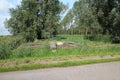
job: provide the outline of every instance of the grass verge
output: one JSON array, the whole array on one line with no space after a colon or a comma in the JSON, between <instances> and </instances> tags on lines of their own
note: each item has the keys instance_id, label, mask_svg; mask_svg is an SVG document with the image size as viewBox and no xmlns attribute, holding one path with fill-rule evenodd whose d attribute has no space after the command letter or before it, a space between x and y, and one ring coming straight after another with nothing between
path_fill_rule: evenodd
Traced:
<instances>
[{"instance_id":1,"label":"grass verge","mask_svg":"<svg viewBox=\"0 0 120 80\"><path fill-rule=\"evenodd\" d=\"M45 63L47 64L43 63L37 64L32 64L19 66L9 67L10 66L6 67L0 67L0 72L4 72L15 71L30 70L37 69L49 68L58 67L62 67L75 66L83 65L90 64L100 63L111 62L116 61L120 61L120 58L110 58L112 59L108 58L110 59L101 59L89 60L75 61L67 61L63 62L51 63Z\"/></svg>"}]
</instances>

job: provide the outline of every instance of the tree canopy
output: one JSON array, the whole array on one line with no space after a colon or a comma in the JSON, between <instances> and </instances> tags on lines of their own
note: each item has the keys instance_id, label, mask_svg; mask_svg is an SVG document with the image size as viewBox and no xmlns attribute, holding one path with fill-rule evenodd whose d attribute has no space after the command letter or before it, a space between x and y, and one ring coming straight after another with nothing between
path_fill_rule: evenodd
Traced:
<instances>
[{"instance_id":1,"label":"tree canopy","mask_svg":"<svg viewBox=\"0 0 120 80\"><path fill-rule=\"evenodd\" d=\"M32 41L36 38L39 39L48 38L56 35L57 33L58 24L60 19L60 14L64 11L66 7L63 3L59 2L59 0L22 0L21 5L17 6L17 8L11 8L10 10L10 14L11 18L5 21L6 28L8 28L10 32L14 35L22 34L27 41Z\"/></svg>"},{"instance_id":2,"label":"tree canopy","mask_svg":"<svg viewBox=\"0 0 120 80\"><path fill-rule=\"evenodd\" d=\"M80 0L75 2L72 9L69 10L62 20L60 18L61 13L65 12L67 8L66 5L65 5L58 0L22 0L21 5L16 8L17 9L11 8L10 11L11 18L5 21L6 26L13 35L22 34L27 41L32 41L36 38L39 39L48 38L56 35L57 33L62 34L79 34L92 35L93 37L100 34L103 35L108 35L110 36L110 40L114 43L120 43L120 1L118 0Z\"/></svg>"},{"instance_id":3,"label":"tree canopy","mask_svg":"<svg viewBox=\"0 0 120 80\"><path fill-rule=\"evenodd\" d=\"M65 31L70 33L70 35L72 31L73 33L74 34L90 34L94 35L93 37L98 34L107 35L105 34L110 35L110 40L114 43L120 43L120 24L119 26L120 22L120 1L118 0L80 0L75 2L73 7L64 18L62 22L61 23L61 27L67 27L62 29L65 30ZM69 28L68 25L71 25ZM72 26L71 24L72 21Z\"/></svg>"},{"instance_id":4,"label":"tree canopy","mask_svg":"<svg viewBox=\"0 0 120 80\"><path fill-rule=\"evenodd\" d=\"M97 17L97 19L99 23L103 29L103 34L106 34L108 32L109 35L110 33L112 42L119 43L120 43L120 27L119 23L120 19L120 0L91 0L91 7L95 7L95 11L94 15L98 16Z\"/></svg>"}]
</instances>

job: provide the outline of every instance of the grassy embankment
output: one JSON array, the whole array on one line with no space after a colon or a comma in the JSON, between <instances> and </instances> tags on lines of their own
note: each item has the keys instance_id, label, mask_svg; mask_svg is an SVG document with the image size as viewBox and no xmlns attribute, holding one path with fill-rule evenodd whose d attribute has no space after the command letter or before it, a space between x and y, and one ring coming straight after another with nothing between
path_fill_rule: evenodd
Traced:
<instances>
[{"instance_id":1,"label":"grassy embankment","mask_svg":"<svg viewBox=\"0 0 120 80\"><path fill-rule=\"evenodd\" d=\"M113 58L109 59L104 59L94 60L90 60L76 61L68 61L55 63L51 63L43 64L45 63L33 64L19 66L15 66L9 67L10 66L6 67L2 67L0 68L0 72L16 71L27 70L40 69L47 68L60 67L76 66L90 64L100 63L111 62L116 61L120 61L120 58Z\"/></svg>"},{"instance_id":2,"label":"grassy embankment","mask_svg":"<svg viewBox=\"0 0 120 80\"><path fill-rule=\"evenodd\" d=\"M36 69L42 68L55 67L59 67L74 66L86 64L99 63L103 62L120 61L120 58L110 58L93 60L87 59L89 60L84 60L70 61L66 61L67 58L74 57L78 57L82 58L92 56L100 56L102 58L107 55L110 55L111 57L115 55L120 55L120 44L113 44L100 41L91 41L83 39L83 36L79 35L68 35L64 36L59 36L55 38L48 40L37 40L33 43L29 43L23 44L17 48L11 51L8 58L5 60L0 60L0 72L9 71L23 70ZM57 41L64 42L75 42L76 45L73 47L66 46L61 48L57 48L56 52L54 53L50 50L49 45L48 45L50 41L52 41L59 42ZM60 59L64 60L63 62L53 63L43 63L38 62L34 62L39 60L39 59L43 61L46 60L49 62L50 59L53 59L53 61L60 58ZM8 62L8 64L6 64L4 67L4 63L6 63ZM14 63L15 61L15 66L13 63L12 65L12 61ZM9 65L9 60L11 62ZM18 65L21 64L23 65ZM36 45L37 43L37 47Z\"/></svg>"},{"instance_id":3,"label":"grassy embankment","mask_svg":"<svg viewBox=\"0 0 120 80\"><path fill-rule=\"evenodd\" d=\"M97 56L112 55L119 55L120 53L120 44L115 44L100 42L95 41L83 40L82 36L76 35L72 36L62 36L61 38L61 36L50 40L36 41L33 43L25 44L21 45L18 49L14 50L11 56L11 58L24 58L28 57L35 58L53 58L62 57L77 56ZM73 47L66 46L62 48L57 48L56 52L54 53L50 50L49 45L48 45L50 41L54 41L57 42L55 41L68 42L74 42L77 44L75 45L77 46ZM34 44L37 44L36 43L41 45L37 47L38 46L34 46ZM28 46L31 45L33 46Z\"/></svg>"}]
</instances>

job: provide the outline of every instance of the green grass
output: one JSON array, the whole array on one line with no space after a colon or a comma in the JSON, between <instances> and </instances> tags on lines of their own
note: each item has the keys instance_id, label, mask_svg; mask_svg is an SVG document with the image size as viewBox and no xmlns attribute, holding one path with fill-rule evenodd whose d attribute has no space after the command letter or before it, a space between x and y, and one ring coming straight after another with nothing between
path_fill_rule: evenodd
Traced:
<instances>
[{"instance_id":1,"label":"green grass","mask_svg":"<svg viewBox=\"0 0 120 80\"><path fill-rule=\"evenodd\" d=\"M0 72L5 72L12 71L16 71L27 70L38 69L49 68L58 67L62 67L75 66L83 65L90 64L100 63L111 62L116 61L120 61L120 58L113 58L109 59L102 59L90 60L76 61L71 61L63 62L53 63L41 64L43 63L39 64L32 64L20 66L15 66L11 67L7 66L9 67L0 67Z\"/></svg>"},{"instance_id":2,"label":"green grass","mask_svg":"<svg viewBox=\"0 0 120 80\"><path fill-rule=\"evenodd\" d=\"M83 35L59 35L55 37L50 39L52 41L57 41L70 42L76 42L80 43L83 42Z\"/></svg>"},{"instance_id":3,"label":"green grass","mask_svg":"<svg viewBox=\"0 0 120 80\"><path fill-rule=\"evenodd\" d=\"M45 47L41 48L37 47L39 48L25 48L27 47L25 46L30 44L28 43L23 44L16 49L15 49L11 52L12 53L6 52L10 55L9 58L11 59L15 58L13 59L24 58L28 57L31 58L53 58L62 57L77 56L95 56L99 55L97 56L110 55L117 55L115 54L119 55L120 53L120 46L119 44L117 45L96 41L85 40L83 35L59 35L51 39L47 40L34 40L36 41L32 44L36 43L45 45ZM55 41L69 42L73 42L77 43L77 47L73 48L64 48L66 49L61 48L57 48L56 52L54 53L53 54L48 45L50 41L54 41L57 42ZM11 37L1 37L2 40L6 39ZM8 51L7 48L4 48L7 51ZM13 44L12 46L14 46ZM2 46L1 47L3 48Z\"/></svg>"},{"instance_id":4,"label":"green grass","mask_svg":"<svg viewBox=\"0 0 120 80\"><path fill-rule=\"evenodd\" d=\"M23 44L16 49L14 49L11 53L7 52L10 56L9 55L9 59L20 59L28 57L29 58L55 58L64 57L79 56L97 56L112 55L120 55L120 44L113 44L101 42L96 41L92 41L83 39L83 35L61 35L57 36L51 39L47 40L35 40L35 42L31 43L27 43ZM57 42L55 41L69 42L73 42L77 43L77 46L73 48L64 48L66 49L61 48L57 48L56 52L54 53L51 51L48 45L50 41L53 41ZM42 44L46 46L42 48L36 47L38 48L27 48L25 47L29 45L30 44L35 44L33 43ZM10 38L8 37L3 37L3 39L6 38ZM7 48L4 48L5 50L8 51Z\"/></svg>"},{"instance_id":5,"label":"green grass","mask_svg":"<svg viewBox=\"0 0 120 80\"><path fill-rule=\"evenodd\" d=\"M59 36L46 40L36 40L32 43L27 43L23 44L17 48L14 48L14 50L6 52L10 55L10 56L4 60L0 60L0 63L12 62L15 61L17 65L18 63L21 64L23 64L22 63L31 61L35 59L58 59L60 58L64 60L65 59L72 57L82 57L97 56L104 56L109 55L113 56L116 55L120 55L120 44L112 44L108 42L108 43L97 41L84 40L83 35L59 35ZM17 66L16 65L12 67L11 68L8 64L8 67L0 67L0 72L9 71L24 70L37 69L42 68L59 67L75 66L79 65L88 64L96 63L107 62L116 61L120 61L120 58L116 58L114 59L110 59L92 60L76 61L60 62L56 63L42 64L31 64L20 66L21 65ZM57 48L55 53L52 52L48 45L50 41L55 41L55 42L59 41L64 42L74 42L78 45L76 47L62 48L59 47ZM44 47L29 48L26 46L29 46L31 44L37 44L35 43L39 44L43 44L40 46L44 45ZM0 39L2 40L7 39L7 37L1 37ZM6 49L8 48L4 47L3 51L8 50ZM0 44L1 48L2 48L3 48L2 44L1 46ZM19 40L15 42L19 42ZM0 49L0 50L1 51L3 49ZM3 44L3 42L0 43ZM1 53L4 54L4 53L5 52ZM13 44L12 46L14 46ZM8 40L9 42L9 39Z\"/></svg>"},{"instance_id":6,"label":"green grass","mask_svg":"<svg viewBox=\"0 0 120 80\"><path fill-rule=\"evenodd\" d=\"M28 57L31 58L29 57L34 58L55 58L53 57L57 58L62 57L79 56L97 56L112 55L120 55L120 46L113 45L105 47L107 46L104 47L104 44L103 47L99 46L101 47L97 46L82 45L78 45L78 47L72 48L67 48L65 49L61 48L57 48L56 52L54 54L50 49L48 45L44 48L36 48L32 49L22 48L24 47L14 50L12 56L11 54L11 59L14 58L24 58Z\"/></svg>"},{"instance_id":7,"label":"green grass","mask_svg":"<svg viewBox=\"0 0 120 80\"><path fill-rule=\"evenodd\" d=\"M37 44L35 43L44 45L46 46L42 48L36 47L38 48L26 48L26 46L27 46L32 43L27 43L20 46L16 49L14 49L10 55L10 57L8 58L13 59L13 58L16 59L29 57L27 58L55 58L64 57L79 56L97 56L112 55L120 55L120 47L119 43L118 46L116 43L116 45L108 43L93 41L85 40L83 39L83 35L60 35L56 37L48 40L35 40L35 42L31 44ZM55 41L68 42L73 42L77 43L77 46L73 48L64 48L66 49L61 48L57 48L56 52L54 53L51 51L48 45L50 41L54 41L57 42Z\"/></svg>"}]
</instances>

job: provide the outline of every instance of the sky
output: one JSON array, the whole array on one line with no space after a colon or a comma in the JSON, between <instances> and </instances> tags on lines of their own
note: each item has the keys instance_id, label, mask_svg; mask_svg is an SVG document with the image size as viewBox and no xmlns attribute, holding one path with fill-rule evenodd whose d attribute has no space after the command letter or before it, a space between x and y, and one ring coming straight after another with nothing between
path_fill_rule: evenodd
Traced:
<instances>
[{"instance_id":1,"label":"sky","mask_svg":"<svg viewBox=\"0 0 120 80\"><path fill-rule=\"evenodd\" d=\"M10 17L9 12L9 8L14 8L18 5L20 5L20 2L23 0L0 0L0 35L9 35L10 34L6 28L4 26L4 22L6 18L9 19ZM72 7L75 1L78 1L76 0L59 0L65 4L68 4L69 8L73 8Z\"/></svg>"}]
</instances>

